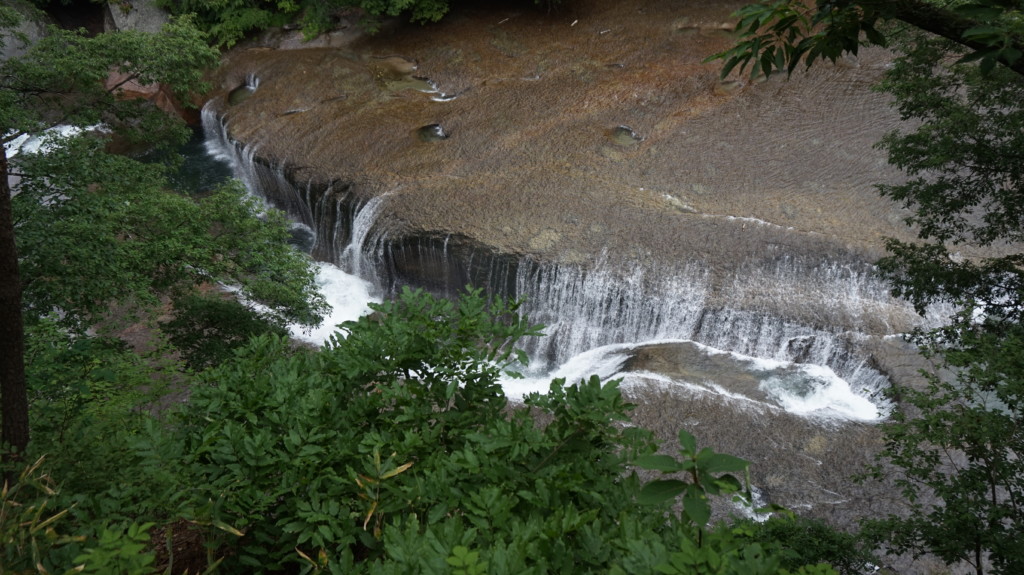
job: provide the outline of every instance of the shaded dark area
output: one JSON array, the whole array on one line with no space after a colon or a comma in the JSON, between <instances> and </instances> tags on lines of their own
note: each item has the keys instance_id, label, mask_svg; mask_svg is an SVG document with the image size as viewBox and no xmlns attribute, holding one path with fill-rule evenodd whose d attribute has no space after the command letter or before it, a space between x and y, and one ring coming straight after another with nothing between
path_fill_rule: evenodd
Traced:
<instances>
[{"instance_id":1,"label":"shaded dark area","mask_svg":"<svg viewBox=\"0 0 1024 575\"><path fill-rule=\"evenodd\" d=\"M85 29L91 37L104 31L104 27L106 8L106 3L82 0L75 1L61 0L52 0L46 3L39 2L40 7L52 18L59 27L66 29Z\"/></svg>"}]
</instances>

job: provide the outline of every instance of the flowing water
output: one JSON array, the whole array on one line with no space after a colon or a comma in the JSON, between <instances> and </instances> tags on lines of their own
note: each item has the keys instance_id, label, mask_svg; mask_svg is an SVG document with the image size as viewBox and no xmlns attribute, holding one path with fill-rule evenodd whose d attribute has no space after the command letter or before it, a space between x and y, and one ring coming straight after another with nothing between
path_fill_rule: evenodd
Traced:
<instances>
[{"instance_id":1,"label":"flowing water","mask_svg":"<svg viewBox=\"0 0 1024 575\"><path fill-rule=\"evenodd\" d=\"M345 190L292 182L286 169L258 160L258 148L233 142L210 106L203 113L208 148L229 163L252 192L287 210L307 232L310 252L327 263L320 264L321 283L338 312L321 328L302 338L323 342L337 324L366 311L365 303L395 291L402 284L422 285L438 293L451 294L470 282L487 287L493 293L526 299L525 313L546 327L547 336L524 343L531 360L526 381L507 381L510 396L545 390L551 377L566 377L570 382L591 373L640 380L669 381L818 419L872 421L886 417L889 407L883 393L888 380L857 347L866 336L848 326L868 326L904 321L905 306L894 305L869 265L855 262L831 262L781 255L770 265L740 266L723 287L714 285L712 270L701 262L682 262L673 270L654 270L640 262L621 262L604 252L587 266L498 256L454 238L392 238L380 218L388 209L389 193L361 201ZM641 349L670 341L698 352L691 357L729 355L730 363L712 371L672 376L657 375L647 369L626 367L627 359ZM809 309L826 301L827 311L813 313L805 323L772 315L773 306L780 299ZM735 383L752 375L758 384L744 387Z\"/></svg>"},{"instance_id":2,"label":"flowing water","mask_svg":"<svg viewBox=\"0 0 1024 575\"><path fill-rule=\"evenodd\" d=\"M868 89L886 67L887 55L865 50L860 59L754 85L738 77L723 81L701 60L728 45L730 2L653 0L641 6L609 0L581 0L551 15L511 6L469 8L428 29L414 27L364 40L284 51L265 46L234 52L216 77L217 89L203 114L208 143L253 193L291 214L303 246L319 262L328 294L359 314L361 300L387 297L406 284L450 297L470 283L497 295L526 298L523 311L549 335L526 343L531 362L525 378L503 382L512 398L547 389L554 376L572 382L592 374L623 379L625 395L637 404L633 421L658 433L669 452L677 429L687 427L704 445L751 460L753 480L767 501L793 506L845 526L857 516L887 514L898 500L887 489L856 486L848 479L882 447L877 425L892 409L883 392L893 376L907 383L920 366L899 335L923 323L909 306L892 298L871 262L881 254L881 237L911 238L901 207L879 197L872 184L901 178L870 145L899 122L884 98Z\"/></svg>"}]
</instances>

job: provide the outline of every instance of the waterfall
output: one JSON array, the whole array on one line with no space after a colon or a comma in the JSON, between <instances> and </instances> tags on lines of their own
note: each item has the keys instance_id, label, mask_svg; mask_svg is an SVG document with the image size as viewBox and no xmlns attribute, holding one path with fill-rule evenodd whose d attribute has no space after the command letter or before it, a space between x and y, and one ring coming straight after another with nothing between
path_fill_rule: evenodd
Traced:
<instances>
[{"instance_id":1,"label":"waterfall","mask_svg":"<svg viewBox=\"0 0 1024 575\"><path fill-rule=\"evenodd\" d=\"M362 207L369 207L369 201L361 205L347 183L333 181L322 183L307 181L303 184L296 182L285 166L272 164L259 158L259 145L241 145L230 138L227 123L215 111L212 101L202 108L202 122L209 152L225 160L231 165L235 175L250 193L279 209L311 230L314 240L310 253L315 259L328 262L354 273L343 267L345 261L361 266L361 261L346 254L353 240L354 223ZM369 226L374 222L365 217L359 221ZM362 238L366 237L368 231L362 231Z\"/></svg>"},{"instance_id":2,"label":"waterfall","mask_svg":"<svg viewBox=\"0 0 1024 575\"><path fill-rule=\"evenodd\" d=\"M542 369L549 369L586 350L612 343L631 342L660 339L687 339L696 331L706 304L708 288L708 271L698 264L688 264L674 276L654 275L640 265L622 271L602 253L593 268L586 269L576 266L534 263L520 266L516 279L516 294L527 299L526 311L533 320L546 324L547 337L531 342L529 352Z\"/></svg>"},{"instance_id":3,"label":"waterfall","mask_svg":"<svg viewBox=\"0 0 1024 575\"><path fill-rule=\"evenodd\" d=\"M388 231L384 221L389 194L364 198L344 182L297 184L287 167L259 158L258 146L233 143L226 125L208 104L203 111L204 126L213 152L229 158L239 178L255 193L313 230L313 256L369 281L379 292L392 293L407 283L450 296L469 284L485 287L496 295L525 298L524 311L533 322L546 324L546 337L525 342L533 370L548 374L581 354L603 346L658 341L690 341L715 349L776 362L826 366L857 394L882 405L881 392L889 383L858 349L866 334L881 335L914 323L910 307L892 298L872 267L862 262L834 262L781 255L773 259L739 262L728 271L716 270L704 261L681 262L673 266L654 268L603 253L587 266L538 260L532 257L497 253L466 238L452 235L412 235Z\"/></svg>"},{"instance_id":4,"label":"waterfall","mask_svg":"<svg viewBox=\"0 0 1024 575\"><path fill-rule=\"evenodd\" d=\"M376 275L377 263L380 258L380 253L373 247L381 245L383 238L379 236L371 239L371 232L387 196L384 194L371 199L360 208L355 210L355 215L351 227L352 231L350 240L341 253L339 267L353 274L369 280L379 285L380 281Z\"/></svg>"},{"instance_id":5,"label":"waterfall","mask_svg":"<svg viewBox=\"0 0 1024 575\"><path fill-rule=\"evenodd\" d=\"M692 341L716 349L774 361L828 366L862 395L877 399L889 381L857 351L859 332L834 328L827 324L813 326L785 319L769 308L738 309L722 303L751 303L751 286L744 290L725 289L728 299L712 292L711 271L701 264L687 263L668 273L656 273L639 265L623 268L603 254L593 268L552 264L521 265L517 280L518 294L527 297L525 309L531 320L546 324L546 337L529 342L528 351L536 367L545 372L588 350L617 343L655 341ZM773 273L787 278L787 290L794 302L810 304L808 291L822 290L831 296L826 302L835 309L830 315L869 319L867 310L882 307L874 297L880 295L890 299L882 284L866 271L840 273L836 265L821 266L820 273L809 273L791 260L775 267ZM906 306L893 301L894 312L906 312ZM735 278L733 286L748 280Z\"/></svg>"}]
</instances>

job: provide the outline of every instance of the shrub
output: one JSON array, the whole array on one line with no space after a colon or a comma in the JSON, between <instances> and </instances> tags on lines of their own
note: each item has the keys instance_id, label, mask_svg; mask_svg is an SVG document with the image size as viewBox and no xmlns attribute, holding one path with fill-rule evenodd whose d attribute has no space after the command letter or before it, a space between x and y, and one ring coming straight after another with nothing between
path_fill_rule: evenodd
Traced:
<instances>
[{"instance_id":1,"label":"shrub","mask_svg":"<svg viewBox=\"0 0 1024 575\"><path fill-rule=\"evenodd\" d=\"M640 502L641 483L632 466L640 460L666 467L670 458L651 455L656 447L649 432L627 425L630 406L622 398L616 381L602 382L595 377L570 385L555 379L546 395L530 395L522 408L510 409L498 379L513 370L523 355L514 347L519 338L540 333L518 314L518 303L488 302L472 289L456 301L439 300L419 291L406 290L394 301L375 306L375 314L344 325L345 338L336 337L320 352L294 348L276 335L259 336L239 350L235 360L205 373L183 412L176 431L193 512L226 533L223 571L248 573L293 570L328 573L644 573L663 572L756 574L781 572L777 545L755 541L751 530L707 525L707 518L696 519L684 498L685 514L670 513L675 493L650 502ZM744 469L747 462L693 447L672 470L698 460L703 487L683 490L687 496L706 499L709 489L732 493L741 484L721 473Z\"/></svg>"},{"instance_id":2,"label":"shrub","mask_svg":"<svg viewBox=\"0 0 1024 575\"><path fill-rule=\"evenodd\" d=\"M221 363L231 358L235 350L257 334L271 333L286 337L287 328L273 317L263 317L235 299L215 296L193 295L174 300L174 318L160 324L170 341L181 353L189 368L199 371Z\"/></svg>"},{"instance_id":3,"label":"shrub","mask_svg":"<svg viewBox=\"0 0 1024 575\"><path fill-rule=\"evenodd\" d=\"M793 569L805 564L828 563L842 575L858 575L871 571L872 566L881 565L881 560L865 548L858 536L835 529L818 520L803 518L789 513L770 518L765 522L753 525L755 539L773 541L783 546L783 566Z\"/></svg>"},{"instance_id":4,"label":"shrub","mask_svg":"<svg viewBox=\"0 0 1024 575\"><path fill-rule=\"evenodd\" d=\"M297 21L301 22L304 34L309 39L332 29L334 14L347 8L358 8L364 16L362 24L370 32L376 31L381 17L406 16L411 22L424 24L438 21L449 12L450 0L194 0L158 0L160 5L175 15L195 14L197 23L208 34L215 45L229 47L251 33ZM534 0L534 4L551 7L553 0Z\"/></svg>"}]
</instances>

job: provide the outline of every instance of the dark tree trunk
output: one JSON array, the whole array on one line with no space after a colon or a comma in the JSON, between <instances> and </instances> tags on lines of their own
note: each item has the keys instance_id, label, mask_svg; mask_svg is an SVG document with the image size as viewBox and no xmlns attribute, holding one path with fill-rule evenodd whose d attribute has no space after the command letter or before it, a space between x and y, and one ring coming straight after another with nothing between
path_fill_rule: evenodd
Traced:
<instances>
[{"instance_id":1,"label":"dark tree trunk","mask_svg":"<svg viewBox=\"0 0 1024 575\"><path fill-rule=\"evenodd\" d=\"M24 332L22 314L22 293L15 240L11 194L8 176L8 160L5 150L0 146L0 418L2 422L2 456L4 462L18 461L28 445L29 435L28 405L24 363Z\"/></svg>"}]
</instances>

